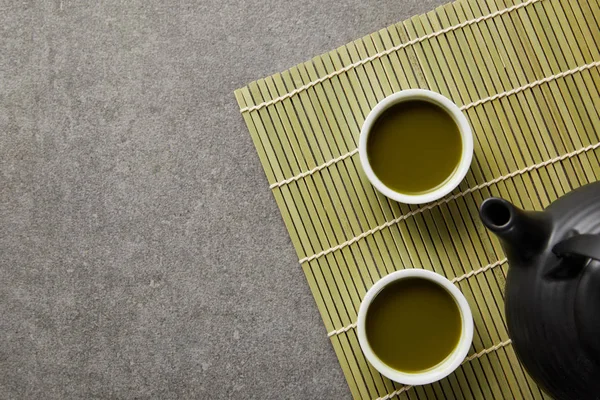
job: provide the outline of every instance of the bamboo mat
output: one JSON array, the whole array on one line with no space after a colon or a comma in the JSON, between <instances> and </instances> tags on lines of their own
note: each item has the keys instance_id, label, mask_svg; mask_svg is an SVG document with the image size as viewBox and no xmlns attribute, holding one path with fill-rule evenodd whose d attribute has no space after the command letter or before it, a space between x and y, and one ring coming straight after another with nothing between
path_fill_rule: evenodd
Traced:
<instances>
[{"instance_id":1,"label":"bamboo mat","mask_svg":"<svg viewBox=\"0 0 600 400\"><path fill-rule=\"evenodd\" d=\"M599 178L600 134L600 0L461 0L369 35L279 74L252 83L235 94L292 241L354 399L410 398L547 399L518 363L505 327L503 290L508 266L497 240L489 235L478 219L477 206L488 196L501 196L524 208L539 210L568 191ZM391 382L372 369L360 350L354 325L361 299L375 281L389 273L403 268L425 268L448 276L462 290L472 307L475 329L471 354L454 374L436 384L410 388ZM410 206L392 202L375 191L362 172L356 149L361 126L370 109L387 95L406 88L427 88L445 95L462 107L470 122L475 136L474 159L468 176L454 193L434 204Z\"/></svg>"}]
</instances>

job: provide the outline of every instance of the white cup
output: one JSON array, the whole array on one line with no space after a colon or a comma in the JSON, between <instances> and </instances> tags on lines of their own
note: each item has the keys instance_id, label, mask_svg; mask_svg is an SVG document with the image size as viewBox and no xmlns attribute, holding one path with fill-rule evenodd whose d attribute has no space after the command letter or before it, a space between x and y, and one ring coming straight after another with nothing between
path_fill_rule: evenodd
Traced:
<instances>
[{"instance_id":1,"label":"white cup","mask_svg":"<svg viewBox=\"0 0 600 400\"><path fill-rule=\"evenodd\" d=\"M471 164L473 152L473 139L471 127L466 117L456 104L439 93L422 89L408 89L393 94L380 101L369 113L361 129L358 148L361 164L366 175L375 188L390 199L407 204L421 204L430 202L440 199L456 188L464 178ZM458 166L450 177L440 186L428 192L417 194L408 194L400 193L386 186L374 173L367 155L367 139L375 122L382 113L393 105L410 100L420 100L432 103L444 109L453 119L457 126L462 139L462 154Z\"/></svg>"},{"instance_id":2,"label":"white cup","mask_svg":"<svg viewBox=\"0 0 600 400\"><path fill-rule=\"evenodd\" d=\"M361 348L368 361L383 375L392 380L407 385L423 385L435 382L446 377L459 367L464 360L472 343L473 331L473 322L471 310L464 296L454 284L444 277L431 271L419 269L406 269L389 274L378 281L367 292L360 306L357 323L357 333ZM454 350L438 365L422 372L410 373L399 371L385 364L373 351L367 339L365 323L368 309L376 295L385 287L393 282L403 279L416 277L426 279L434 282L448 291L455 301L459 308L461 316L461 335L458 343ZM407 321L408 326L411 321Z\"/></svg>"}]
</instances>

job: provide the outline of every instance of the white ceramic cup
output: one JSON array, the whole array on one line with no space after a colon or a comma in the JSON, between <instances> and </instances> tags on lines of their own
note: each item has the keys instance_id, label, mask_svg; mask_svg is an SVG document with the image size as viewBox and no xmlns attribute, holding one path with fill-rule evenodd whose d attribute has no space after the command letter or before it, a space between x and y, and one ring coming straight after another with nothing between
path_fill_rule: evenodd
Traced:
<instances>
[{"instance_id":1,"label":"white ceramic cup","mask_svg":"<svg viewBox=\"0 0 600 400\"><path fill-rule=\"evenodd\" d=\"M374 284L366 294L360 306L357 323L357 332L360 345L363 352L367 359L381 374L394 381L407 385L423 385L435 382L447 376L459 367L464 360L472 343L473 331L473 321L470 308L464 296L454 284L444 277L431 271L419 269L406 269L389 274ZM416 277L426 279L434 282L447 290L454 299L460 310L462 324L461 334L458 344L450 355L438 365L425 371L417 373L408 373L397 370L382 362L373 351L367 339L365 323L368 309L376 295L389 284L398 280ZM409 320L406 325L411 325Z\"/></svg>"},{"instance_id":2,"label":"white ceramic cup","mask_svg":"<svg viewBox=\"0 0 600 400\"><path fill-rule=\"evenodd\" d=\"M358 148L361 163L367 177L377 190L389 198L402 203L413 204L419 204L431 202L440 199L455 189L464 178L471 164L473 152L473 139L471 127L466 117L456 104L439 93L422 89L408 89L393 94L380 101L369 113L361 129ZM385 110L398 103L412 100L421 100L433 103L448 112L456 124L462 139L462 154L458 166L453 173L444 183L433 190L418 194L408 194L400 193L387 187L374 173L367 155L367 139L375 122Z\"/></svg>"}]
</instances>

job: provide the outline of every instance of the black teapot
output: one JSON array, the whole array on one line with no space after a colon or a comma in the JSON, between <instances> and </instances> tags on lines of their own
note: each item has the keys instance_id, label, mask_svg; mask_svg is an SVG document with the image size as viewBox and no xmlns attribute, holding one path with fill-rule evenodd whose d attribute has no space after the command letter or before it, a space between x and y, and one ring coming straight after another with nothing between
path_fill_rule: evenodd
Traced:
<instances>
[{"instance_id":1,"label":"black teapot","mask_svg":"<svg viewBox=\"0 0 600 400\"><path fill-rule=\"evenodd\" d=\"M555 201L543 212L522 211L504 199L490 198L484 201L480 208L480 216L485 226L499 238L509 262L505 293L505 309L508 329L517 357L532 377L548 394L557 399L600 399L600 181L577 189Z\"/></svg>"}]
</instances>

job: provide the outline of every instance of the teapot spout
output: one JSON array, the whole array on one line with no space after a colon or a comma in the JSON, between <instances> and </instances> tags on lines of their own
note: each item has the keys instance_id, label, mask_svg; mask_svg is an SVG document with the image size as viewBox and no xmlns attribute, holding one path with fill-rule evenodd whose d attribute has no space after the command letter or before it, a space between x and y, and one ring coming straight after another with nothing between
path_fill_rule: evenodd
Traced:
<instances>
[{"instance_id":1,"label":"teapot spout","mask_svg":"<svg viewBox=\"0 0 600 400\"><path fill-rule=\"evenodd\" d=\"M484 225L499 238L506 255L509 260L527 260L536 256L541 249L545 248L552 231L552 225L551 218L543 212L537 212L523 211L504 199L496 198L488 198L482 204L480 208L480 217Z\"/></svg>"}]
</instances>

